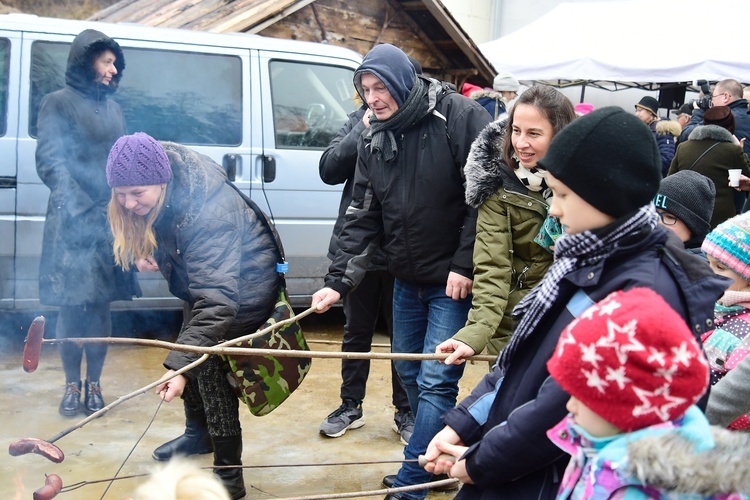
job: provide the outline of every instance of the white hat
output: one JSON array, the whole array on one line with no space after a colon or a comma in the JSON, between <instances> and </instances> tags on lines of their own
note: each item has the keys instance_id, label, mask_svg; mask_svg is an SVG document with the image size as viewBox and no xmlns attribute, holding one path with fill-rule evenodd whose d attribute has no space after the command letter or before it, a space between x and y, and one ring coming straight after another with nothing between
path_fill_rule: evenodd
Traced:
<instances>
[{"instance_id":1,"label":"white hat","mask_svg":"<svg viewBox=\"0 0 750 500\"><path fill-rule=\"evenodd\" d=\"M493 85L493 89L496 91L510 91L517 92L520 86L518 80L514 76L509 73L505 72L501 72L494 78Z\"/></svg>"}]
</instances>

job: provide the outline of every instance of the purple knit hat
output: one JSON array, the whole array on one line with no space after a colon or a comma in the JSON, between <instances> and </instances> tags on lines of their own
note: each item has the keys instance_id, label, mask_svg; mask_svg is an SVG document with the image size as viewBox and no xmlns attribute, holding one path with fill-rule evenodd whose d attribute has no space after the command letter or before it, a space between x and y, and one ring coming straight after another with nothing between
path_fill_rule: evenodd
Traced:
<instances>
[{"instance_id":1,"label":"purple knit hat","mask_svg":"<svg viewBox=\"0 0 750 500\"><path fill-rule=\"evenodd\" d=\"M171 166L168 158L162 146L153 138L147 134L141 132L120 137L112 147L108 156L106 167L107 182L111 188L122 186L140 186L165 184L172 178Z\"/></svg>"}]
</instances>

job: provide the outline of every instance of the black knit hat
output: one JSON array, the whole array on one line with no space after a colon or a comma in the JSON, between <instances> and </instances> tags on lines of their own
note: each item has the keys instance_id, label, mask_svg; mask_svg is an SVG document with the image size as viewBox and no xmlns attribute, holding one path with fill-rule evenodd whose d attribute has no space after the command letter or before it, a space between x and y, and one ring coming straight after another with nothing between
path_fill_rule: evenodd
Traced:
<instances>
[{"instance_id":1,"label":"black knit hat","mask_svg":"<svg viewBox=\"0 0 750 500\"><path fill-rule=\"evenodd\" d=\"M658 117L658 113L659 105L658 101L653 97L649 96L645 96L634 106L650 111L653 115Z\"/></svg>"},{"instance_id":2,"label":"black knit hat","mask_svg":"<svg viewBox=\"0 0 750 500\"><path fill-rule=\"evenodd\" d=\"M698 238L703 239L710 230L710 223L714 208L716 192L714 183L711 179L697 172L689 170L683 170L670 175L662 180L657 196L653 199L656 207L672 214L685 224L691 232L691 238Z\"/></svg>"},{"instance_id":3,"label":"black knit hat","mask_svg":"<svg viewBox=\"0 0 750 500\"><path fill-rule=\"evenodd\" d=\"M578 118L565 127L554 137L546 154L538 163L588 203L607 215L619 218L649 203L657 193L661 177L661 158L653 132L635 116L618 107L605 107Z\"/></svg>"}]
</instances>

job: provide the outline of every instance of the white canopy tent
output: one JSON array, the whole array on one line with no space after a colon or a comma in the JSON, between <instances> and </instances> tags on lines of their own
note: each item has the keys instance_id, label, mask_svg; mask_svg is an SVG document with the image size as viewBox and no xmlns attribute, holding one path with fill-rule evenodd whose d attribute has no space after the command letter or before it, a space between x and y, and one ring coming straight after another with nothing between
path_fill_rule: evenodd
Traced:
<instances>
[{"instance_id":1,"label":"white canopy tent","mask_svg":"<svg viewBox=\"0 0 750 500\"><path fill-rule=\"evenodd\" d=\"M497 70L507 70L523 82L544 82L559 86L582 84L605 88L629 88L656 89L663 83L693 82L699 79L714 81L729 78L750 83L750 30L745 25L750 17L750 0L623 0L609 2L563 3L536 21L504 37L478 45Z\"/></svg>"}]
</instances>

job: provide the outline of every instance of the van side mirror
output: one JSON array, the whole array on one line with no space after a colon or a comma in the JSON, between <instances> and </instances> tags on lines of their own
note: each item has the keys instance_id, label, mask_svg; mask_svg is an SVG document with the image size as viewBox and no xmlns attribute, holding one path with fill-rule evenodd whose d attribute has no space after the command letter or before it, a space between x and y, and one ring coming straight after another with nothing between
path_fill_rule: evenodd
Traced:
<instances>
[{"instance_id":1,"label":"van side mirror","mask_svg":"<svg viewBox=\"0 0 750 500\"><path fill-rule=\"evenodd\" d=\"M263 182L273 182L276 177L276 164L274 156L264 155L263 158Z\"/></svg>"},{"instance_id":2,"label":"van side mirror","mask_svg":"<svg viewBox=\"0 0 750 500\"><path fill-rule=\"evenodd\" d=\"M222 163L228 179L230 181L236 181L237 163L237 155L233 154L224 155Z\"/></svg>"}]
</instances>

